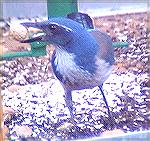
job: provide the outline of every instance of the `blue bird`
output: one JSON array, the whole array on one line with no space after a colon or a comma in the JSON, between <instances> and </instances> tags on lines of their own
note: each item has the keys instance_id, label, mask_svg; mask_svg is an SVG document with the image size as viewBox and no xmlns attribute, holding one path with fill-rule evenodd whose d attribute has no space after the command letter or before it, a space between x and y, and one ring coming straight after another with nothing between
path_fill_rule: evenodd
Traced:
<instances>
[{"instance_id":1,"label":"blue bird","mask_svg":"<svg viewBox=\"0 0 150 141\"><path fill-rule=\"evenodd\" d=\"M46 21L33 23L32 22L22 23L21 24L26 27L32 27L37 28L42 30L44 34L21 42L28 43L32 42L37 41L41 42L42 41L55 45L55 50L52 56L52 62L51 60L53 70L55 75L61 83L65 91L65 99L66 105L70 111L71 119L74 119L72 98L71 91L76 90L89 89L98 86L103 96L103 98L108 109L108 114L110 118L110 122L114 121L104 94L102 88L103 84L110 74L112 69L112 65L114 64L114 51L112 45L112 41L110 37L106 34L95 29L91 30L87 30L81 26L82 25L77 22L67 18L53 18Z\"/></svg>"}]
</instances>

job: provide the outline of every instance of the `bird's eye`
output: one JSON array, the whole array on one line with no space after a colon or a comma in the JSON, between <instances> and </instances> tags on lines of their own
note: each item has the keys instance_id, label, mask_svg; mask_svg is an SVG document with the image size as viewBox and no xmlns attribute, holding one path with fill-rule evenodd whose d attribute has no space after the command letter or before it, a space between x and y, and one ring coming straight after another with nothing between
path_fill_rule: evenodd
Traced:
<instances>
[{"instance_id":1,"label":"bird's eye","mask_svg":"<svg viewBox=\"0 0 150 141\"><path fill-rule=\"evenodd\" d=\"M50 30L54 30L58 27L55 25L50 25L49 29L50 27Z\"/></svg>"}]
</instances>

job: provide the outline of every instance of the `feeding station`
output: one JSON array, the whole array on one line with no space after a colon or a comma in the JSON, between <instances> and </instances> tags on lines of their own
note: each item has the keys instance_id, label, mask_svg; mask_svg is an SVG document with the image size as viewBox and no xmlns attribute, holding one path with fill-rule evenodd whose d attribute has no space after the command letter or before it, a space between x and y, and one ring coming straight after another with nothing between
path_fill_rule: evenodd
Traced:
<instances>
[{"instance_id":1,"label":"feeding station","mask_svg":"<svg viewBox=\"0 0 150 141\"><path fill-rule=\"evenodd\" d=\"M67 17L68 14L73 13L77 13L78 11L78 7L77 0L47 0L47 7L48 15L48 19L56 17ZM46 51L46 45L49 43L43 42L34 42L30 43L30 45L31 48L30 51L20 51L18 52L8 53L0 55L0 60L7 60L18 57L32 57L45 56L47 54ZM86 27L87 30L94 28L92 21L85 17L82 16L86 16L86 14L80 15L81 14L77 14L73 17L73 21L74 20L82 24L83 27ZM113 42L113 47L127 47L128 45L128 43L126 42Z\"/></svg>"}]
</instances>

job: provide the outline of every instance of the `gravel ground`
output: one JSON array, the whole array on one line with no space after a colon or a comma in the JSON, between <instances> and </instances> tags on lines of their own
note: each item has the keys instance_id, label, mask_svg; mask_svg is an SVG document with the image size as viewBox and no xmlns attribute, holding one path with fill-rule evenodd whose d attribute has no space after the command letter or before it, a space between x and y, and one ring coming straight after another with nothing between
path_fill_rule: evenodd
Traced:
<instances>
[{"instance_id":1,"label":"gravel ground","mask_svg":"<svg viewBox=\"0 0 150 141\"><path fill-rule=\"evenodd\" d=\"M2 89L3 101L3 105L14 109L15 111L13 115L5 120L5 125L8 125L9 131L8 138L12 140L21 137L28 137L28 140L39 140L36 138L52 138L57 140L87 138L87 137L100 136L103 131L108 130L108 118L107 111L100 92L97 87L89 90L75 91L73 93L73 100L76 113L77 128L72 124L68 122L69 118L69 112L65 104L64 97L64 91L58 80L54 78L49 61L51 58L52 49L48 46L48 55L44 57L30 58L18 58L11 60L2 62L0 68L3 78ZM130 43L129 47L115 48L115 55L116 63L114 66L114 70L108 79L104 84L103 89L116 122L116 127L126 132L141 131L150 129L150 98L149 91L150 93L149 65L149 57L150 53L149 46L149 33L148 24L149 22L146 13L140 13L136 14L130 14L101 17L94 19L94 22L97 28L108 33L112 37L113 41L126 41ZM7 43L10 37L5 35L2 44L11 51L17 50L28 49L28 46L14 42L14 45ZM28 127L24 129L20 127Z\"/></svg>"}]
</instances>

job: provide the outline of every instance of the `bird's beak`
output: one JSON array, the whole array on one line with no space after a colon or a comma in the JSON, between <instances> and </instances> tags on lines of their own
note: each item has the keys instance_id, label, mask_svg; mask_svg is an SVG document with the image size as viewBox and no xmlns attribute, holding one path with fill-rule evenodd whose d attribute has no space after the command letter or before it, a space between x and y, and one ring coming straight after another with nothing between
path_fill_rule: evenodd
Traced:
<instances>
[{"instance_id":1,"label":"bird's beak","mask_svg":"<svg viewBox=\"0 0 150 141\"><path fill-rule=\"evenodd\" d=\"M27 22L25 23L21 23L21 25L22 25L28 28L28 27L32 27L38 29L40 29L41 30L40 33L34 34L30 39L24 40L19 41L22 43L28 43L37 42L35 41L40 42L44 41L45 37L46 36L44 32L43 31L42 33L42 29L39 25L38 23Z\"/></svg>"}]
</instances>

